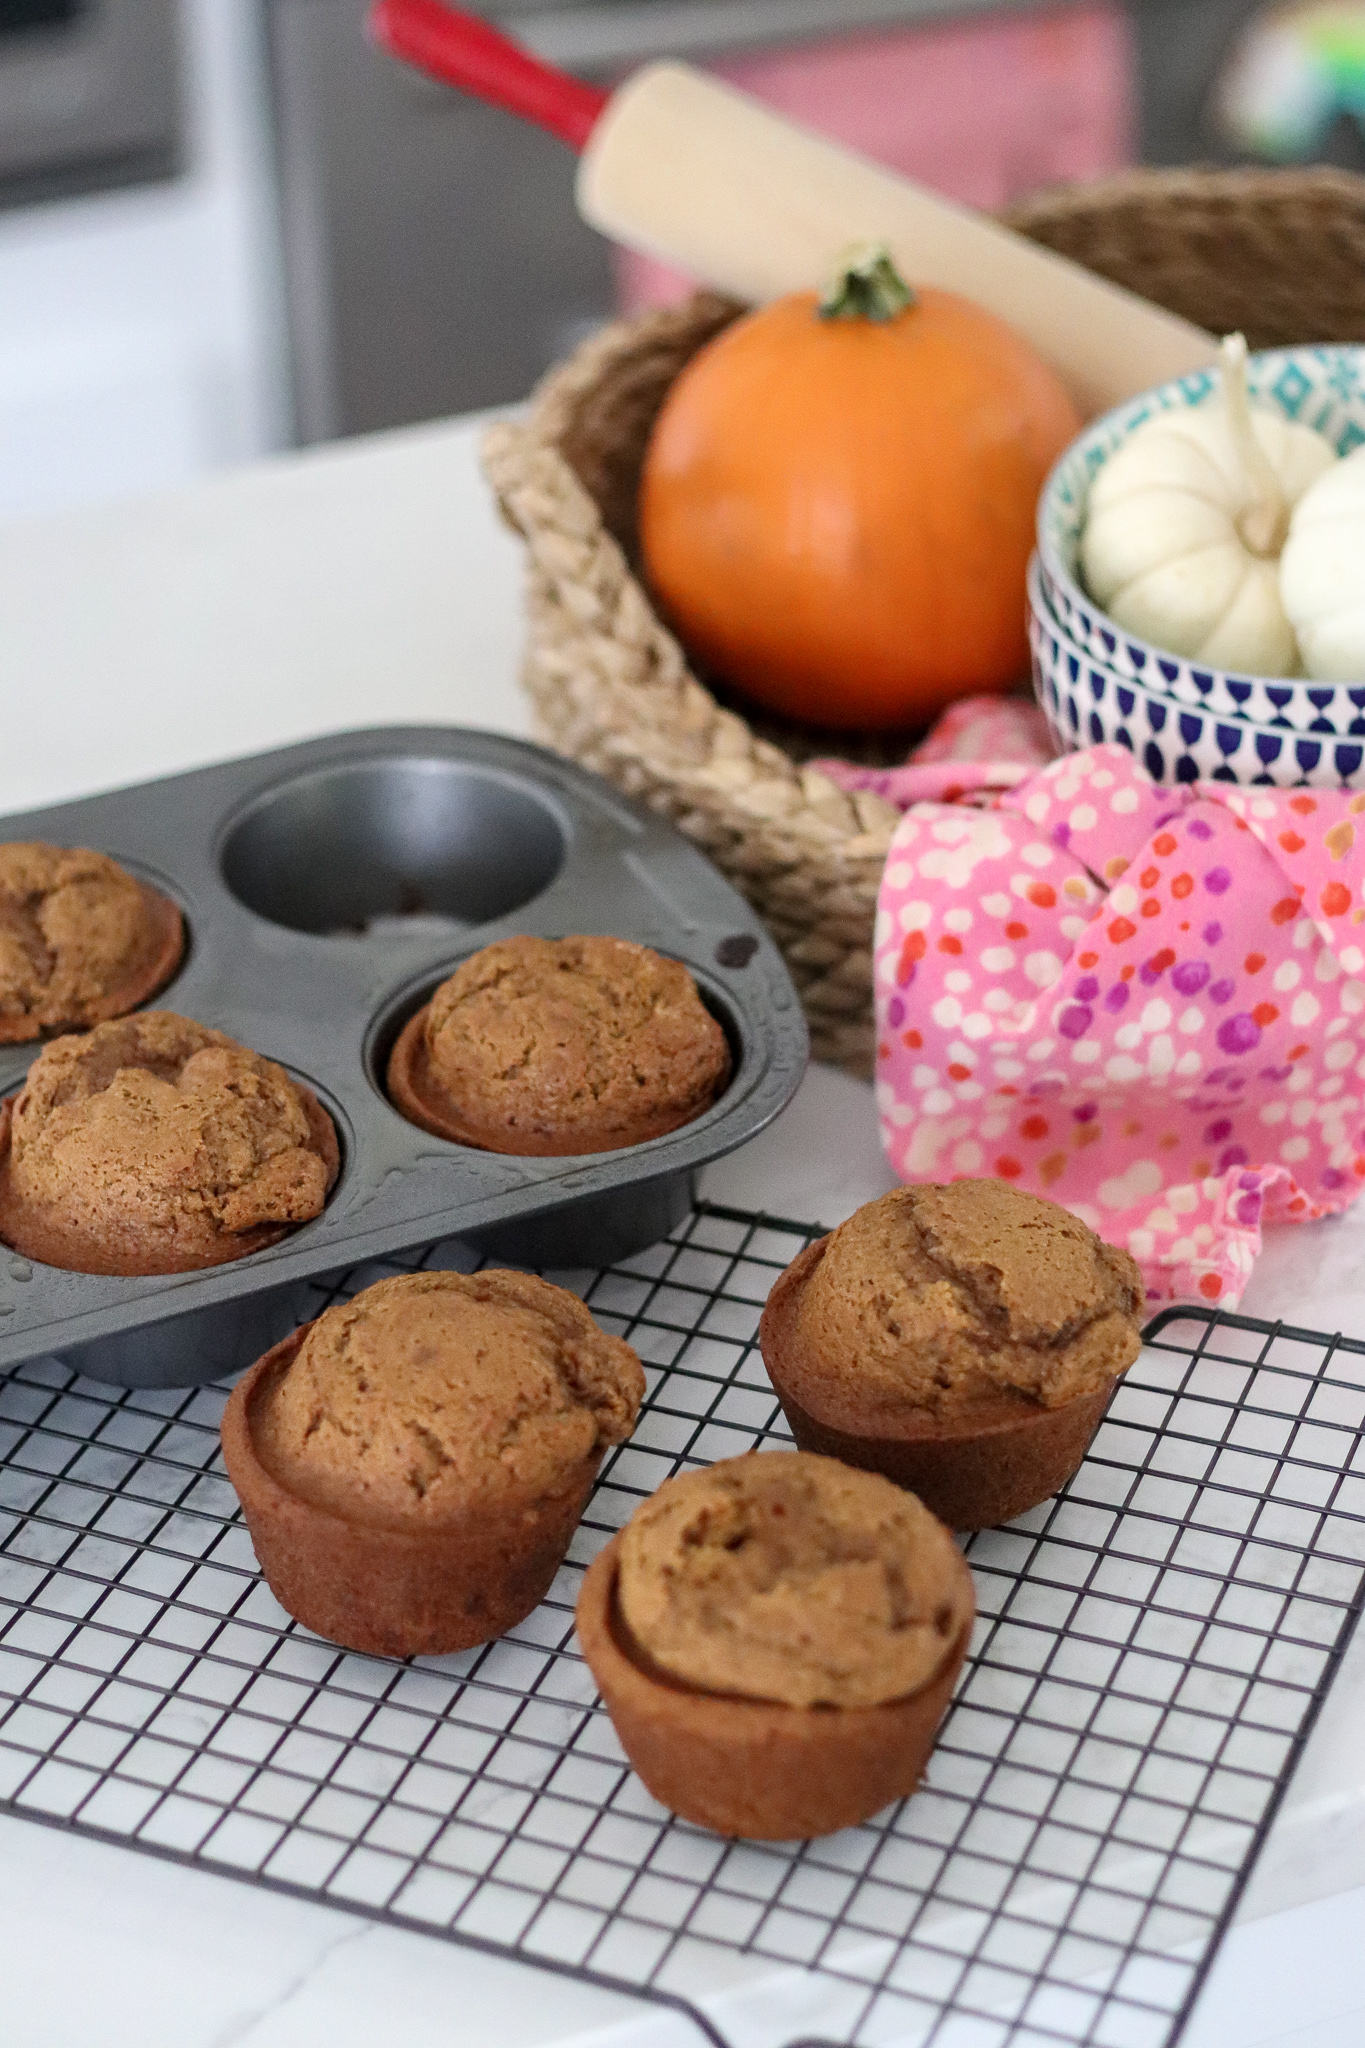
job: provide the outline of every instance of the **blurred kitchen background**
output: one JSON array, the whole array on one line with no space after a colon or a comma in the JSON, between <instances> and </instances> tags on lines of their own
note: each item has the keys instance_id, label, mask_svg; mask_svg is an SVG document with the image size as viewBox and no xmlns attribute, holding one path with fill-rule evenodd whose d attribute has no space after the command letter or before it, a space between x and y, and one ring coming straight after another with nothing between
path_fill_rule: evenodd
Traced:
<instances>
[{"instance_id":1,"label":"blurred kitchen background","mask_svg":"<svg viewBox=\"0 0 1365 2048\"><path fill-rule=\"evenodd\" d=\"M612 311L676 296L686 282L609 249L574 216L571 154L553 139L403 71L365 41L365 0L0 0L0 517L53 511L161 485L273 450L510 401ZM705 64L799 118L955 196L987 208L1044 185L1146 163L1321 160L1365 169L1365 0L1337 0L647 0L504 0L480 9L544 56L602 82L663 54Z\"/></svg>"}]
</instances>

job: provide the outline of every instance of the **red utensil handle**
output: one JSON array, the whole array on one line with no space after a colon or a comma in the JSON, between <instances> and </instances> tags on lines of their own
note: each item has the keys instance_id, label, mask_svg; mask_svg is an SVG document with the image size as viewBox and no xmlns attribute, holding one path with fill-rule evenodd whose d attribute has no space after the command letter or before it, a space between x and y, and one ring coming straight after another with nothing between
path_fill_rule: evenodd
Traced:
<instances>
[{"instance_id":1,"label":"red utensil handle","mask_svg":"<svg viewBox=\"0 0 1365 2048\"><path fill-rule=\"evenodd\" d=\"M392 54L440 80L517 114L545 128L581 152L610 95L539 60L478 17L444 5L441 0L378 0L369 17L370 36Z\"/></svg>"}]
</instances>

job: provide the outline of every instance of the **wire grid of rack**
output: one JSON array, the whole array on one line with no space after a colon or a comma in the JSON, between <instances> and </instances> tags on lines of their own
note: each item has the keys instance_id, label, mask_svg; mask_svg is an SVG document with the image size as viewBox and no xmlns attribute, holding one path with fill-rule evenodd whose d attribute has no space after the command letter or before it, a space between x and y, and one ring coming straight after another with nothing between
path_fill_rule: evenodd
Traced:
<instances>
[{"instance_id":1,"label":"wire grid of rack","mask_svg":"<svg viewBox=\"0 0 1365 2048\"><path fill-rule=\"evenodd\" d=\"M611 1456L551 1597L524 1624L481 1650L405 1664L343 1653L293 1625L261 1582L217 1448L224 1390L121 1392L40 1360L0 1383L0 1807L613 1985L683 2009L725 2048L780 2048L796 2040L932 2048L1169 2048L1179 2031L1351 1631L1365 1582L1365 1345L1191 1309L1159 1317L1076 1478L1055 1501L968 1544L980 1609L971 1655L920 1792L862 1827L804 1845L732 1844L669 1817L630 1773L574 1645L571 1611L585 1564L645 1495L683 1466L790 1441L753 1340L771 1280L817 1231L704 1205L664 1243L603 1272L562 1275L645 1359L649 1391L635 1436ZM448 1242L407 1260L356 1269L319 1294L318 1309L397 1269L476 1266L477 1255Z\"/></svg>"}]
</instances>

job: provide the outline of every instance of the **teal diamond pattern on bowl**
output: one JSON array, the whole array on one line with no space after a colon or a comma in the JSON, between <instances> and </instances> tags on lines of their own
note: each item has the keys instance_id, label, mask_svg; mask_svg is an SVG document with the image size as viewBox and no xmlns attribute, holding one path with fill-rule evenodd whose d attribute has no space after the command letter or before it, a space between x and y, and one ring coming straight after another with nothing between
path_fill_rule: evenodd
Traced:
<instances>
[{"instance_id":1,"label":"teal diamond pattern on bowl","mask_svg":"<svg viewBox=\"0 0 1365 2048\"><path fill-rule=\"evenodd\" d=\"M1215 387L1216 378L1212 372L1205 371L1192 373L1179 381L1179 391L1182 401L1188 404L1197 404L1203 401ZM1163 399L1163 409L1168 408L1172 401Z\"/></svg>"},{"instance_id":2,"label":"teal diamond pattern on bowl","mask_svg":"<svg viewBox=\"0 0 1365 2048\"><path fill-rule=\"evenodd\" d=\"M1291 362L1286 365L1271 387L1271 392L1278 402L1282 411L1289 417L1296 419L1313 387L1310 380L1296 363Z\"/></svg>"},{"instance_id":3,"label":"teal diamond pattern on bowl","mask_svg":"<svg viewBox=\"0 0 1365 2048\"><path fill-rule=\"evenodd\" d=\"M1348 403L1360 395L1362 388L1362 373L1360 361L1343 351L1334 352L1334 358L1326 381L1329 389L1339 398Z\"/></svg>"}]
</instances>

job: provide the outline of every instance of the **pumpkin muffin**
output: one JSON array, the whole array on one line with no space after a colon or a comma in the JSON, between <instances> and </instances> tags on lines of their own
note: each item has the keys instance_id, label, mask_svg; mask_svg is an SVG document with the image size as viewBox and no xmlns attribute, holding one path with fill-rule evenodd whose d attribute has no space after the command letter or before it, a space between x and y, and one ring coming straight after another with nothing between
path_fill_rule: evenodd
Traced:
<instances>
[{"instance_id":1,"label":"pumpkin muffin","mask_svg":"<svg viewBox=\"0 0 1365 2048\"><path fill-rule=\"evenodd\" d=\"M399 1657L452 1652L489 1640L525 1617L547 1593L572 1538L606 1448L630 1436L644 1392L643 1368L630 1345L602 1331L577 1297L532 1275L495 1269L471 1275L435 1271L383 1280L294 1334L259 1360L232 1392L223 1420L223 1451L264 1575L281 1604L310 1630L356 1650Z\"/></svg>"},{"instance_id":2,"label":"pumpkin muffin","mask_svg":"<svg viewBox=\"0 0 1365 2048\"><path fill-rule=\"evenodd\" d=\"M127 1276L185 1272L237 1259L268 1246L321 1212L340 1166L333 1122L312 1093L278 1066L219 1032L168 1012L147 1011L54 1041L36 1058L21 1092L0 1106L0 1241L37 1262L79 1272Z\"/></svg>"},{"instance_id":3,"label":"pumpkin muffin","mask_svg":"<svg viewBox=\"0 0 1365 2048\"><path fill-rule=\"evenodd\" d=\"M466 960L404 1028L389 1060L387 1083L391 1099L406 1118L438 1136L496 1152L544 1156L594 1153L631 1146L674 1130L698 1117L716 1101L730 1078L731 1060L724 1032L702 1003L688 970L642 945L609 937L518 937L494 943Z\"/></svg>"},{"instance_id":4,"label":"pumpkin muffin","mask_svg":"<svg viewBox=\"0 0 1365 2048\"><path fill-rule=\"evenodd\" d=\"M667 1481L595 1560L584 1581L576 1615L580 1641L629 1760L653 1795L682 1816L724 1834L779 1840L825 1834L855 1823L915 1790L967 1648L974 1611L971 1575L946 1529L911 1495L874 1475L805 1452L743 1456Z\"/></svg>"},{"instance_id":5,"label":"pumpkin muffin","mask_svg":"<svg viewBox=\"0 0 1365 2048\"><path fill-rule=\"evenodd\" d=\"M997 1180L961 1180L951 1184L901 1187L871 1203L800 1255L773 1286L759 1327L763 1360L798 1444L884 1474L915 1491L949 1526L968 1529L1006 1522L1056 1491L1077 1469L1116 1383L1139 1353L1143 1287L1136 1263L1059 1206Z\"/></svg>"},{"instance_id":6,"label":"pumpkin muffin","mask_svg":"<svg viewBox=\"0 0 1365 2048\"><path fill-rule=\"evenodd\" d=\"M180 909L162 894L135 879L108 856L88 849L67 849L40 842L0 843L0 1043L32 1041L126 1014L156 993L175 974L184 952L184 929Z\"/></svg>"}]
</instances>

